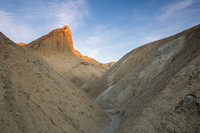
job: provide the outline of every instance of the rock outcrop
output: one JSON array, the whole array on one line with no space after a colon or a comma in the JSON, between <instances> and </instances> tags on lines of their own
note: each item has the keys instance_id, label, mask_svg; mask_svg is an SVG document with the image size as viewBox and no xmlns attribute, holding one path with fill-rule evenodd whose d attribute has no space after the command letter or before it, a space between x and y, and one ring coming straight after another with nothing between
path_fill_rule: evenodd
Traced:
<instances>
[{"instance_id":1,"label":"rock outcrop","mask_svg":"<svg viewBox=\"0 0 200 133\"><path fill-rule=\"evenodd\" d=\"M21 43L15 43L18 45L23 46L27 44L25 43L19 42Z\"/></svg>"},{"instance_id":2,"label":"rock outcrop","mask_svg":"<svg viewBox=\"0 0 200 133\"><path fill-rule=\"evenodd\" d=\"M96 133L109 132L109 128L110 120L106 113L101 110L98 106L87 97L87 95L73 85L70 81L65 79L53 69L46 64L41 60L36 57L24 48L18 46L13 42L6 37L0 32L0 102L0 133L9 133L13 132L18 133L64 133Z\"/></svg>"},{"instance_id":3,"label":"rock outcrop","mask_svg":"<svg viewBox=\"0 0 200 133\"><path fill-rule=\"evenodd\" d=\"M73 82L76 86L80 87L89 82L97 78L103 74L107 69L111 67L114 63L111 63L103 64L93 59L86 56L83 56L81 53L74 49L73 42L71 34L71 32L68 26L64 26L63 28L52 30L49 34L45 35L38 39L24 46L26 47L26 48L36 55L42 58L66 78Z\"/></svg>"},{"instance_id":4,"label":"rock outcrop","mask_svg":"<svg viewBox=\"0 0 200 133\"><path fill-rule=\"evenodd\" d=\"M147 44L132 51L127 54L121 59L110 69L99 78L83 88L94 100L97 103L106 111L113 115L116 122L114 130L118 133L143 132L152 132L156 133L165 132L200 132L200 86L200 25L197 26L170 37L166 38Z\"/></svg>"}]
</instances>

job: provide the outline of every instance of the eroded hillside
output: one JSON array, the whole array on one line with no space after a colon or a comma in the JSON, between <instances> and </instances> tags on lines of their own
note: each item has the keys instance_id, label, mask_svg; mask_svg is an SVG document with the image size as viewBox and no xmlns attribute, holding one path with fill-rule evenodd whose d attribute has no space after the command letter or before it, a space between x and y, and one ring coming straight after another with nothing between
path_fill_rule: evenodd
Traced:
<instances>
[{"instance_id":1,"label":"eroded hillside","mask_svg":"<svg viewBox=\"0 0 200 133\"><path fill-rule=\"evenodd\" d=\"M0 132L67 132L71 133L75 132L92 133L139 133L148 132L159 133L163 132L190 133L200 133L200 34L200 25L197 26L172 36L147 44L132 51L127 54L122 58L99 78L90 82L84 81L81 88L89 94L86 94L72 84L68 79L72 80L76 74L81 79L92 76L85 72L86 70L95 71L96 61L88 57L84 57L77 51L73 49L73 45L63 45L72 41L64 39L63 35L70 35L65 33L67 29L61 29L49 33L26 47L28 47L29 51L13 43L1 33L0 36L0 91L2 95L0 97L0 117L1 123L0 128ZM66 66L71 67L65 79L55 71L59 71L59 67L64 70ZM56 70L30 53L29 50L40 57L45 61L55 62L55 64L51 64ZM68 62L57 68L54 65L65 62ZM75 80L74 83L78 86L82 81ZM89 99L88 95L95 101L93 102ZM96 102L101 108L98 107L94 102ZM70 53L65 54L68 49ZM113 64L105 64L103 66L109 65ZM51 51L52 47L56 48ZM77 66L72 63L78 64Z\"/></svg>"},{"instance_id":2,"label":"eroded hillside","mask_svg":"<svg viewBox=\"0 0 200 133\"><path fill-rule=\"evenodd\" d=\"M40 132L45 133L81 133L97 133L108 132L109 128L110 120L106 113L104 112L82 92L78 89L69 81L65 79L60 75L56 71L34 56L28 51L19 46L18 46L7 38L0 32L0 94L0 133L9 133L13 132L18 133L36 133Z\"/></svg>"},{"instance_id":3,"label":"eroded hillside","mask_svg":"<svg viewBox=\"0 0 200 133\"><path fill-rule=\"evenodd\" d=\"M200 125L199 127L200 119L200 73L200 25L199 25L170 37L166 38L147 44L132 51L126 55L120 60L110 69L106 72L98 79L94 81L87 86L84 86L84 90L106 111L113 115L118 123L116 123L116 132L124 133L137 132L200 132Z\"/></svg>"}]
</instances>

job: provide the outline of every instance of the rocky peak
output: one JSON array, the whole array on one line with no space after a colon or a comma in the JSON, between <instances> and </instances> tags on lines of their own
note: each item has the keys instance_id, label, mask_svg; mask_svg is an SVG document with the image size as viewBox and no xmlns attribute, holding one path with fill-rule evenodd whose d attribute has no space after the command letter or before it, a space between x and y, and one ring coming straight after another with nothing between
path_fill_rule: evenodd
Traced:
<instances>
[{"instance_id":1,"label":"rocky peak","mask_svg":"<svg viewBox=\"0 0 200 133\"><path fill-rule=\"evenodd\" d=\"M75 81L77 86L78 86L82 85L87 82L89 82L97 77L98 77L109 68L113 65L105 64L101 63L92 58L85 56L84 56L78 51L74 49L72 37L70 28L67 26L63 26L65 27L53 30L47 34L37 39L26 45L25 47L29 50L34 54L41 57L46 61L61 74L63 74L66 78L71 80L74 84Z\"/></svg>"},{"instance_id":2,"label":"rocky peak","mask_svg":"<svg viewBox=\"0 0 200 133\"><path fill-rule=\"evenodd\" d=\"M25 43L20 42L15 44L22 46L26 45L26 43Z\"/></svg>"},{"instance_id":3,"label":"rocky peak","mask_svg":"<svg viewBox=\"0 0 200 133\"><path fill-rule=\"evenodd\" d=\"M41 37L36 40L33 41L26 46L28 48L34 53L47 56L49 55L64 54L66 56L72 56L74 52L73 53L74 49L73 42L70 28L68 26L64 26L63 28L56 29Z\"/></svg>"},{"instance_id":4,"label":"rocky peak","mask_svg":"<svg viewBox=\"0 0 200 133\"><path fill-rule=\"evenodd\" d=\"M105 65L97 61L96 60L86 56L83 56L79 51L75 50L73 45L73 41L70 28L68 26L64 26L64 27L57 29L53 30L47 34L33 41L25 46L27 48L35 54L37 55L41 55L46 57L49 56L59 55L59 59L61 56L65 58L73 56L80 59L85 61L96 66L96 65L100 67L105 68L107 69L107 65Z\"/></svg>"}]
</instances>

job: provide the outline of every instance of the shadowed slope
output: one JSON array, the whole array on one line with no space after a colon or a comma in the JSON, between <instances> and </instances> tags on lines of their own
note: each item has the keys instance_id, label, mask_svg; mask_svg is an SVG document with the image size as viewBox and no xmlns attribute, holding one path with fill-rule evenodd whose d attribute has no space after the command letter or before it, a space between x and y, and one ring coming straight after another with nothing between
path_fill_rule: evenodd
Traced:
<instances>
[{"instance_id":1,"label":"shadowed slope","mask_svg":"<svg viewBox=\"0 0 200 133\"><path fill-rule=\"evenodd\" d=\"M138 132L199 132L200 126L199 128L200 118L199 116L200 90L200 24L190 29L182 32L173 36L156 41L143 46L136 49L127 54L110 69L106 72L98 79L94 81L83 89L107 112L111 112L118 122L116 125L116 129L119 127L117 131L121 133Z\"/></svg>"}]
</instances>

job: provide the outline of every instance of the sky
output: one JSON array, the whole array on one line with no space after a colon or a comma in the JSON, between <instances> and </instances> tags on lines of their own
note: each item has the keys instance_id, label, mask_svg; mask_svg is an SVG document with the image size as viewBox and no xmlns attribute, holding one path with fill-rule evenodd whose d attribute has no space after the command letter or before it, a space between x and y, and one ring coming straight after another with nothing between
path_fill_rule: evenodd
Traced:
<instances>
[{"instance_id":1,"label":"sky","mask_svg":"<svg viewBox=\"0 0 200 133\"><path fill-rule=\"evenodd\" d=\"M194 26L200 23L200 0L0 0L0 31L4 33L8 37L15 42L23 42L28 43L38 38L54 29L63 27L63 26L68 25L72 32L74 47L84 55L94 58L99 61L104 63L107 62L117 61L129 52L138 47L145 44L177 33Z\"/></svg>"}]
</instances>

